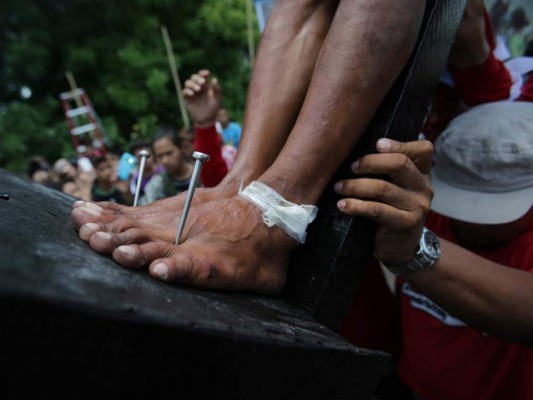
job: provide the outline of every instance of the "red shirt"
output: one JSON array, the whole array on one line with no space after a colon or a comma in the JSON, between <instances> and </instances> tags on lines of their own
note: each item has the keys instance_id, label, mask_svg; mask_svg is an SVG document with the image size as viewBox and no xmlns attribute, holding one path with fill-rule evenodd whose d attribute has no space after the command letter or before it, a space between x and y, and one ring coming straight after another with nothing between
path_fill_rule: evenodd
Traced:
<instances>
[{"instance_id":1,"label":"red shirt","mask_svg":"<svg viewBox=\"0 0 533 400\"><path fill-rule=\"evenodd\" d=\"M227 166L222 156L221 147L221 139L214 125L207 128L200 128L195 126L195 140L194 142L195 150L210 155L210 160L204 164L201 173L201 182L206 187L212 187L217 185L224 178L228 171Z\"/></svg>"},{"instance_id":2,"label":"red shirt","mask_svg":"<svg viewBox=\"0 0 533 400\"><path fill-rule=\"evenodd\" d=\"M417 293L405 282L400 282L399 292L401 299L402 321L402 348L399 369L400 377L424 400L443 400L529 399L533 399L533 350L494 337L488 336L468 327L426 297ZM475 252L480 256L506 266L533 272L533 231L528 231L510 243L496 248ZM447 218L433 213L428 217L427 226L442 238L457 243Z\"/></svg>"}]
</instances>

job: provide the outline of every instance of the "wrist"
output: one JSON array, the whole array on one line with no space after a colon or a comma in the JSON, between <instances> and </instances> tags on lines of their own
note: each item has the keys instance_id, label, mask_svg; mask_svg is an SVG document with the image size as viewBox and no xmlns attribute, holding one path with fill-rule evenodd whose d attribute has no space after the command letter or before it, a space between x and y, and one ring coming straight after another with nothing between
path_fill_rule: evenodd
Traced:
<instances>
[{"instance_id":1,"label":"wrist","mask_svg":"<svg viewBox=\"0 0 533 400\"><path fill-rule=\"evenodd\" d=\"M440 258L441 252L440 247L440 243L436 235L431 231L424 227L415 254L407 261L396 264L385 263L381 260L378 260L381 265L397 276L405 276L428 269L434 266Z\"/></svg>"},{"instance_id":2,"label":"wrist","mask_svg":"<svg viewBox=\"0 0 533 400\"><path fill-rule=\"evenodd\" d=\"M214 119L198 120L194 120L194 126L195 128L204 129L210 128L215 126L216 122L216 118L212 118Z\"/></svg>"}]
</instances>

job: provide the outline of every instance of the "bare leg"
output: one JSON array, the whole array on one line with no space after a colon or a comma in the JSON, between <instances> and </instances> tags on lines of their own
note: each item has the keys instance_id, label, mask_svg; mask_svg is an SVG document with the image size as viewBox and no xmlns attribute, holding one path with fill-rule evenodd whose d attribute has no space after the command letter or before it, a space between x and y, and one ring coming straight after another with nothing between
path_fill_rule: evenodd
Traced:
<instances>
[{"instance_id":1,"label":"bare leg","mask_svg":"<svg viewBox=\"0 0 533 400\"><path fill-rule=\"evenodd\" d=\"M406 62L414 45L424 8L424 0L400 0L393 2L382 0L342 0L339 6L314 71L304 104L297 121L281 153L267 171L259 178L293 202L315 203L334 171L358 139L379 103ZM161 240L119 247L123 243L139 243L124 232L104 238L94 234L90 238L91 246L100 251L113 249L113 258L123 265L136 268L148 265L153 276L166 281L185 282L206 287L249 289L265 292L277 291L283 286L290 251L296 245L295 241L277 227L269 228L262 222L260 212L255 206L238 197L198 204L185 235L185 242L178 247L168 242L175 231L162 229ZM276 146L270 147L264 138L259 140L267 147L256 146L258 153L274 154ZM245 158L240 165L248 164L253 176L259 171L253 158ZM277 76L282 77L288 65L277 65ZM246 144L246 149L253 154L253 144ZM131 235L139 238L146 233L142 231Z\"/></svg>"},{"instance_id":2,"label":"bare leg","mask_svg":"<svg viewBox=\"0 0 533 400\"><path fill-rule=\"evenodd\" d=\"M263 35L248 93L247 110L244 123L244 133L237 159L230 173L218 187L210 190L199 190L195 196L194 205L215 199L227 198L236 194L242 178L246 183L261 175L277 156L291 130L302 103L309 84L315 63L333 18L338 1L334 0L323 1L311 0L279 0L275 8ZM167 199L142 207L135 208L119 206L109 203L101 203L97 206L81 203L75 204L72 214L73 225L80 230L80 237L88 241L94 232L101 231L116 233L131 229L139 229L145 232L144 241L161 238L159 234L162 228L169 228L176 225L183 207L184 195L176 198ZM96 250L108 253L115 248L107 246ZM86 223L93 223L89 227L81 228ZM154 225L161 228L153 230Z\"/></svg>"}]
</instances>

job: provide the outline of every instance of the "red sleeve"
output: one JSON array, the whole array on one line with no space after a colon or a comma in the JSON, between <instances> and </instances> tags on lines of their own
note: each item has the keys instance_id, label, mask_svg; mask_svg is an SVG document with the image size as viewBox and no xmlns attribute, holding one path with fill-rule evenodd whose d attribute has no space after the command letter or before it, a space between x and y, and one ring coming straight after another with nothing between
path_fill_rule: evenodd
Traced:
<instances>
[{"instance_id":1,"label":"red sleeve","mask_svg":"<svg viewBox=\"0 0 533 400\"><path fill-rule=\"evenodd\" d=\"M520 101L533 102L533 72L529 74L529 76L526 81L522 86L521 88L521 92L520 96L514 101Z\"/></svg>"},{"instance_id":2,"label":"red sleeve","mask_svg":"<svg viewBox=\"0 0 533 400\"><path fill-rule=\"evenodd\" d=\"M490 16L485 6L484 8L484 18L485 32L485 36L489 45L489 46L492 51L496 48L496 44L495 35L494 37Z\"/></svg>"},{"instance_id":3,"label":"red sleeve","mask_svg":"<svg viewBox=\"0 0 533 400\"><path fill-rule=\"evenodd\" d=\"M490 102L505 100L509 98L512 82L511 76L503 63L494 56L493 51L496 45L489 15L485 7L484 12L485 35L491 51L489 57L480 65L458 70L450 67L450 71L459 97L469 106L473 106Z\"/></svg>"},{"instance_id":4,"label":"red sleeve","mask_svg":"<svg viewBox=\"0 0 533 400\"><path fill-rule=\"evenodd\" d=\"M505 100L509 98L512 81L510 74L502 62L496 58L492 52L491 52L488 58L482 64L462 69L449 68L459 97L469 106L473 106L496 101Z\"/></svg>"},{"instance_id":5,"label":"red sleeve","mask_svg":"<svg viewBox=\"0 0 533 400\"><path fill-rule=\"evenodd\" d=\"M221 149L221 140L214 125L210 127L204 128L194 127L195 135L195 150L210 155L210 160L204 164L201 173L201 181L205 187L215 187L224 178L228 171L227 166L222 156Z\"/></svg>"}]
</instances>

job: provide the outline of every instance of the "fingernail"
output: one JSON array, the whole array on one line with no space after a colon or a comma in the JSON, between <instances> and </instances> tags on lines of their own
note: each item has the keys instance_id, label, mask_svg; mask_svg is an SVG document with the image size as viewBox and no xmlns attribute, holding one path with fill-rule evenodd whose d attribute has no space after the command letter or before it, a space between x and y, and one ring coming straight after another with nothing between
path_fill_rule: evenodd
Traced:
<instances>
[{"instance_id":1,"label":"fingernail","mask_svg":"<svg viewBox=\"0 0 533 400\"><path fill-rule=\"evenodd\" d=\"M341 210L345 209L346 205L346 201L342 200L341 200L337 202L337 207Z\"/></svg>"},{"instance_id":2,"label":"fingernail","mask_svg":"<svg viewBox=\"0 0 533 400\"><path fill-rule=\"evenodd\" d=\"M334 189L336 192L340 192L342 190L343 186L343 182L337 182L336 184L335 182Z\"/></svg>"},{"instance_id":3,"label":"fingernail","mask_svg":"<svg viewBox=\"0 0 533 400\"><path fill-rule=\"evenodd\" d=\"M352 162L351 168L353 172L354 172L358 169L360 161L359 163L359 159L357 162L356 160L353 164Z\"/></svg>"},{"instance_id":4,"label":"fingernail","mask_svg":"<svg viewBox=\"0 0 533 400\"><path fill-rule=\"evenodd\" d=\"M111 239L112 235L111 234L107 232L103 232L100 231L95 233L95 235L96 235L102 239L107 240Z\"/></svg>"},{"instance_id":5,"label":"fingernail","mask_svg":"<svg viewBox=\"0 0 533 400\"><path fill-rule=\"evenodd\" d=\"M157 263L153 268L152 272L158 277L163 280L166 280L168 277L168 268L166 264L162 263Z\"/></svg>"},{"instance_id":6,"label":"fingernail","mask_svg":"<svg viewBox=\"0 0 533 400\"><path fill-rule=\"evenodd\" d=\"M82 211L90 215L95 216L100 216L101 214L99 211L99 210L85 206L81 206L83 207L78 208Z\"/></svg>"},{"instance_id":7,"label":"fingernail","mask_svg":"<svg viewBox=\"0 0 533 400\"><path fill-rule=\"evenodd\" d=\"M135 255L135 249L131 246L126 245L122 245L117 248L117 250L123 253L129 257Z\"/></svg>"},{"instance_id":8,"label":"fingernail","mask_svg":"<svg viewBox=\"0 0 533 400\"><path fill-rule=\"evenodd\" d=\"M392 146L392 142L389 140L384 138L377 140L376 146L378 150L385 150L383 151L389 150Z\"/></svg>"},{"instance_id":9,"label":"fingernail","mask_svg":"<svg viewBox=\"0 0 533 400\"><path fill-rule=\"evenodd\" d=\"M80 206L84 204L86 202L82 200L79 200L75 202L74 203L75 206Z\"/></svg>"},{"instance_id":10,"label":"fingernail","mask_svg":"<svg viewBox=\"0 0 533 400\"><path fill-rule=\"evenodd\" d=\"M82 228L89 231L98 231L100 228L98 224L92 223L86 223L88 224L84 224Z\"/></svg>"}]
</instances>

